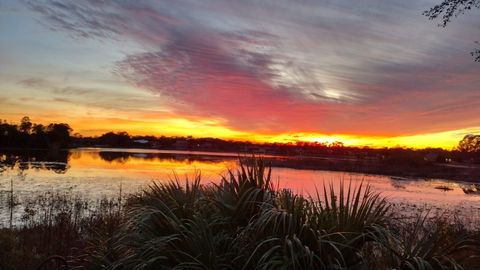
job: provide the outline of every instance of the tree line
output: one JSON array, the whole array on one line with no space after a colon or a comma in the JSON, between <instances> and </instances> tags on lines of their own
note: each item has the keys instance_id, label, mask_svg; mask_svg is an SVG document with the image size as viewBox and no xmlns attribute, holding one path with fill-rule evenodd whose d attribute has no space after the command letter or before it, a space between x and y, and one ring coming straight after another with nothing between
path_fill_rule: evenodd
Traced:
<instances>
[{"instance_id":1,"label":"tree line","mask_svg":"<svg viewBox=\"0 0 480 270\"><path fill-rule=\"evenodd\" d=\"M373 158L390 161L397 163L408 162L420 163L425 161L440 162L447 162L451 161L480 163L480 135L469 134L463 138L455 149L447 150L436 148L430 148L417 150L408 148L389 148L377 149L365 147L348 147L339 142L330 143L310 142L303 141L284 143L259 143L244 141L235 141L216 138L201 138L170 136L139 136L131 135L126 132L107 132L100 136L86 137L78 135L72 136L72 129L67 123L53 123L46 125L32 123L27 115L17 124L12 124L5 121L0 121L0 148L25 148L62 149L78 147L100 147L135 148L199 151L209 151L243 153L254 153L280 155L346 157L358 159L366 159Z\"/></svg>"},{"instance_id":2,"label":"tree line","mask_svg":"<svg viewBox=\"0 0 480 270\"><path fill-rule=\"evenodd\" d=\"M32 123L29 117L25 116L21 120L19 124L9 123L4 120L0 120L0 147L5 148L38 148L61 149L69 147L69 144L71 140L71 135L72 129L67 123L51 123L47 125Z\"/></svg>"}]
</instances>

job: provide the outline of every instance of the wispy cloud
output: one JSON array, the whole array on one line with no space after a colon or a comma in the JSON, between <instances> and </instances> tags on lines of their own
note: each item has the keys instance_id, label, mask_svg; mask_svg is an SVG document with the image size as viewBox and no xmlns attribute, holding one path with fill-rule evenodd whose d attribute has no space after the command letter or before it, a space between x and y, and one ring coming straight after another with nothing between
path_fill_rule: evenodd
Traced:
<instances>
[{"instance_id":1,"label":"wispy cloud","mask_svg":"<svg viewBox=\"0 0 480 270\"><path fill-rule=\"evenodd\" d=\"M49 84L45 79L33 77L29 77L31 78L28 78L18 81L18 85L19 84L23 86L34 88L44 88L49 86Z\"/></svg>"},{"instance_id":2,"label":"wispy cloud","mask_svg":"<svg viewBox=\"0 0 480 270\"><path fill-rule=\"evenodd\" d=\"M219 119L232 129L272 133L296 131L378 135L396 135L432 132L473 126L480 111L479 96L480 91L479 66L470 61L468 54L472 42L467 39L473 32L478 20L467 20L446 30L439 29L420 14L435 1L387 1L373 0L358 2L346 1L267 1L188 1L104 1L84 0L68 1L46 0L26 2L34 12L41 15L41 21L54 31L63 31L77 38L115 41L119 45L126 41L137 45L139 49L112 64L112 70L127 82L159 95L166 105L178 114ZM23 84L33 87L40 82L24 80ZM58 89L68 95L72 89Z\"/></svg>"}]
</instances>

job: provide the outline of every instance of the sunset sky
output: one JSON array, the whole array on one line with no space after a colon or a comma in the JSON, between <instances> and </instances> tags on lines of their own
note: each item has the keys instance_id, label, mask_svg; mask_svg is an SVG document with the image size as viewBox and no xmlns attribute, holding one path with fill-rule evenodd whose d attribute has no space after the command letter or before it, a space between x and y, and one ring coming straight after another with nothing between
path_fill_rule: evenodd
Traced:
<instances>
[{"instance_id":1,"label":"sunset sky","mask_svg":"<svg viewBox=\"0 0 480 270\"><path fill-rule=\"evenodd\" d=\"M473 42L480 39L480 8L454 19L446 28L436 26L441 21L430 21L421 13L441 0L371 0L359 1L329 0L173 0L151 1L125 0L121 1L77 0L16 1L0 0L0 118L15 123L27 114L34 123L67 122L81 135L98 135L108 131L126 131L132 134L171 135L282 142L300 140L328 142L338 140L350 145L428 147L452 148L466 133L480 133L480 63L475 63L470 53L478 45Z\"/></svg>"}]
</instances>

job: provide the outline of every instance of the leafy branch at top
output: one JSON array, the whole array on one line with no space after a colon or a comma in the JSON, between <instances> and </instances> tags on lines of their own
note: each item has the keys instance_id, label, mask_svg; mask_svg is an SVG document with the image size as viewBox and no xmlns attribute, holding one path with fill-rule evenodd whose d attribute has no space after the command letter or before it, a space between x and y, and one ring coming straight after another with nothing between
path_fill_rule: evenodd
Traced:
<instances>
[{"instance_id":1,"label":"leafy branch at top","mask_svg":"<svg viewBox=\"0 0 480 270\"><path fill-rule=\"evenodd\" d=\"M473 8L480 8L480 0L443 0L440 4L436 5L428 10L424 11L423 14L432 20L436 19L441 18L442 22L438 25L445 28L450 21L451 21L453 17L456 17L460 15ZM480 49L477 48L472 51L471 54L474 58L475 61L480 62ZM476 43L479 44L478 40Z\"/></svg>"}]
</instances>

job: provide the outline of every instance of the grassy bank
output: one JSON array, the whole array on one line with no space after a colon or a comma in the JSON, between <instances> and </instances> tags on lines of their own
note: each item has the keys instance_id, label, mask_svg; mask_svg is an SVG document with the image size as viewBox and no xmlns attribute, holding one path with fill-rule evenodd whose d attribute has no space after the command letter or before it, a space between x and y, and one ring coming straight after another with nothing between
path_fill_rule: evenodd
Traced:
<instances>
[{"instance_id":1,"label":"grassy bank","mask_svg":"<svg viewBox=\"0 0 480 270\"><path fill-rule=\"evenodd\" d=\"M22 205L15 206L15 211L22 211L20 219L3 223L13 225L0 228L0 270L19 269L35 269L50 256L57 255L65 258L70 266L79 264L73 262L88 252L93 245L109 240L118 229L123 216L121 207L122 203L118 198L112 200L104 199L92 202L71 194L47 193L46 194L32 197ZM46 268L40 269L65 269L55 267L62 262L53 260L46 263Z\"/></svg>"},{"instance_id":2,"label":"grassy bank","mask_svg":"<svg viewBox=\"0 0 480 270\"><path fill-rule=\"evenodd\" d=\"M0 269L33 269L50 255L61 255L75 269L365 269L479 269L480 263L478 245L480 238L478 230L465 227L461 221L442 216L433 217L427 213L414 217L405 218L377 193L371 191L367 184L357 186L345 181L338 190L330 186L321 187L313 197L303 197L286 190L275 188L270 178L270 171L261 160L250 160L244 162L237 172L231 172L216 185L200 185L200 175L186 182L154 183L141 194L122 199L102 200L91 206L79 199L56 196L45 198L27 208L22 223L15 227L0 229Z\"/></svg>"}]
</instances>

